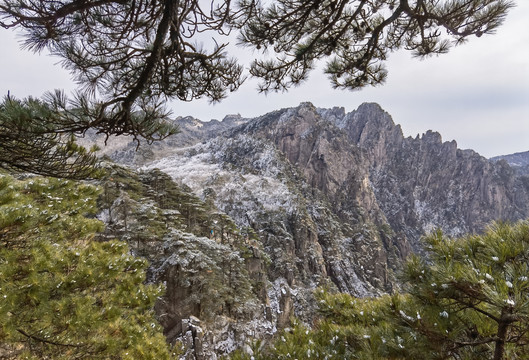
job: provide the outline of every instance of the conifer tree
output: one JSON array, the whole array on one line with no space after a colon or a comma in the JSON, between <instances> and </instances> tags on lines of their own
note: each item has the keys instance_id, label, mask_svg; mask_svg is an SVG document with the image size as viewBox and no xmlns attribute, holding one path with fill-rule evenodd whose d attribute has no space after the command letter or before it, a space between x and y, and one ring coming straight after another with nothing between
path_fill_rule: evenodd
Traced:
<instances>
[{"instance_id":1,"label":"conifer tree","mask_svg":"<svg viewBox=\"0 0 529 360\"><path fill-rule=\"evenodd\" d=\"M97 159L95 155L96 147L88 150L76 143L73 133L60 122L58 114L44 102L37 99L29 98L23 101L7 96L0 104L0 168L12 171L20 171L67 178L80 179L97 176Z\"/></svg>"},{"instance_id":2,"label":"conifer tree","mask_svg":"<svg viewBox=\"0 0 529 360\"><path fill-rule=\"evenodd\" d=\"M45 178L31 178L21 181L2 175L0 183L0 358L9 359L167 359L171 356L153 312L154 301L161 295L162 287L144 284L146 264L144 260L131 256L125 243L118 241L97 242L93 240L95 233L102 230L102 223L92 218L96 209L96 199L99 192L95 187L70 181Z\"/></svg>"},{"instance_id":3,"label":"conifer tree","mask_svg":"<svg viewBox=\"0 0 529 360\"><path fill-rule=\"evenodd\" d=\"M406 49L419 58L447 52L451 46L463 43L470 35L480 37L484 34L493 32L502 22L506 13L514 2L505 0L387 0L361 1L341 0L277 0L257 8L256 14L242 25L241 43L265 51L275 52L275 56L255 59L249 73L262 80L259 89L264 92L285 90L305 80L320 59L327 59L325 70L335 88L358 89L368 85L378 85L384 83L387 73L384 64L390 53L399 49ZM250 5L252 0L245 0L244 4Z\"/></svg>"},{"instance_id":4,"label":"conifer tree","mask_svg":"<svg viewBox=\"0 0 529 360\"><path fill-rule=\"evenodd\" d=\"M245 265L244 260L238 251L206 237L199 237L173 229L164 239L163 249L171 253L157 271L165 281L172 282L167 286L187 292L182 308L193 309L192 315L208 320L219 314L246 316L255 305L253 301L255 297Z\"/></svg>"},{"instance_id":5,"label":"conifer tree","mask_svg":"<svg viewBox=\"0 0 529 360\"><path fill-rule=\"evenodd\" d=\"M444 351L454 358L480 359L487 358L496 360L505 359L521 359L526 357L529 350L529 223L520 222L513 225L502 223L493 224L483 235L470 235L457 239L451 239L445 236L439 231L426 238L431 264L417 257L408 262L404 274L406 288L418 309L424 314L421 319L406 324L419 333L432 343L436 341L444 345Z\"/></svg>"}]
</instances>

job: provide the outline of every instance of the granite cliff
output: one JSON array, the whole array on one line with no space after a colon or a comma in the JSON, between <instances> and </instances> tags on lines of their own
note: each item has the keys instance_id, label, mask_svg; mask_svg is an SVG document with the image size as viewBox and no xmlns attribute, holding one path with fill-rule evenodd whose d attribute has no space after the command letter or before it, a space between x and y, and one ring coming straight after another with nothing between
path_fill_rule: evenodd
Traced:
<instances>
[{"instance_id":1,"label":"granite cliff","mask_svg":"<svg viewBox=\"0 0 529 360\"><path fill-rule=\"evenodd\" d=\"M207 351L193 347L194 341L188 340L189 358L211 358L240 346L251 337L269 337L279 328L288 326L293 315L309 323L314 315L313 289L322 286L362 297L393 291L398 285L394 275L410 252L421 252L420 237L438 226L451 235L481 231L492 219L515 220L528 217L529 211L529 178L519 175L504 161L490 161L471 150L459 150L455 142L443 142L439 133L430 131L417 138L404 137L400 127L376 104L363 104L355 111L346 114L343 108L319 109L307 102L295 108L279 110L254 119L231 116L220 122L204 123L190 117L178 120L182 133L168 140L143 149L136 154L129 143L106 152L116 160L149 171L159 169L170 176L175 186L209 204L235 227L247 234L244 246L223 248L219 251L228 254L233 251L245 264L245 268L234 267L233 271L253 278L253 295L247 295L254 305L253 310L244 309L239 317L235 312L223 310L201 326L209 333ZM177 263L179 245L174 245L171 239L195 243L179 229L165 241L163 255L152 248L153 281L164 281L168 287L168 294L160 306L161 312L172 321L166 322L166 332L170 340L198 331L186 318L200 316L202 310L184 305L194 290L183 286L185 275L178 266L164 267L160 264ZM232 339L232 345L226 346L226 339ZM222 239L226 230L219 230Z\"/></svg>"},{"instance_id":2,"label":"granite cliff","mask_svg":"<svg viewBox=\"0 0 529 360\"><path fill-rule=\"evenodd\" d=\"M412 138L403 138L400 127L395 125L389 115L381 110L377 104L364 104L358 110L344 116L341 123L349 139L362 149L368 158L370 169L370 177L378 202L392 227L396 231L403 232L411 242L414 250L420 250L420 245L417 241L421 235L439 227L449 234L456 235L469 232L480 232L491 220L515 220L527 217L529 211L527 182L525 178L518 176L506 162L491 162L473 151L458 149L455 141L443 142L439 133L428 131L420 137Z\"/></svg>"}]
</instances>

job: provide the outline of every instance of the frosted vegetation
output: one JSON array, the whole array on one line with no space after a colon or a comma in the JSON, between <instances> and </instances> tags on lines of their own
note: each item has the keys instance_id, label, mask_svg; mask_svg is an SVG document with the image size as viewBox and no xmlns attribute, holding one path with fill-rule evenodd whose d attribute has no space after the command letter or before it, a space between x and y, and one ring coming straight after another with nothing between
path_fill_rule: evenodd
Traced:
<instances>
[{"instance_id":1,"label":"frosted vegetation","mask_svg":"<svg viewBox=\"0 0 529 360\"><path fill-rule=\"evenodd\" d=\"M450 234L435 232L426 239L426 260L414 256L407 263L391 295L383 295L384 277L376 273L375 257L381 246L387 246L387 264L396 264L396 255L390 253L392 244L384 243L394 232L387 224L379 226L362 217L363 208L347 208L344 223L333 212L329 200L306 184L302 176L275 147L263 140L234 132L230 138L219 138L177 151L137 172L104 162L100 179L90 184L35 177L17 179L6 175L0 176L0 245L0 320L0 358L107 358L112 354L124 359L157 359L199 356L209 358L230 353L233 359L344 359L348 358L435 359L523 359L527 352L529 315L528 296L529 224L493 224L484 235L452 239L462 231L456 226ZM429 203L416 200L413 209L427 230L443 222ZM448 194L448 207L457 202L453 194ZM397 205L387 211L399 211Z\"/></svg>"},{"instance_id":2,"label":"frosted vegetation","mask_svg":"<svg viewBox=\"0 0 529 360\"><path fill-rule=\"evenodd\" d=\"M214 205L211 192L205 192L204 201L192 193L189 187L177 185L168 175L158 170L151 170L138 173L113 165L108 165L108 173L103 182L99 218L106 218L107 224L103 237L108 238L116 236L126 239L131 244L133 253L149 260L148 282L166 284L166 294L157 301L156 310L169 341L188 344L184 350L190 352L194 339L186 340L187 333L181 333L181 323L193 315L208 324L208 332L234 337L234 332L257 334L261 332L269 333L272 326L269 321L251 322L264 311L260 297L265 288L264 278L251 273L247 269L248 259L267 259L251 228L238 227L232 219ZM203 345L205 356L233 351L236 343L218 340ZM247 325L241 330L234 319Z\"/></svg>"},{"instance_id":3,"label":"frosted vegetation","mask_svg":"<svg viewBox=\"0 0 529 360\"><path fill-rule=\"evenodd\" d=\"M310 359L378 358L409 359L418 358L523 359L527 352L529 269L529 223L494 224L482 235L470 235L455 240L437 231L425 239L428 262L418 257L411 258L403 269L401 290L391 295L359 299L312 286L319 317L310 326L296 320L287 329L280 331L269 345L249 339L273 336L281 311L280 301L288 294L299 300L307 289L291 285L287 279L279 277L270 283L247 270L248 259L262 259L264 265L272 267L256 234L250 226L254 221L302 210L300 199L284 174L286 168L279 155L265 143L240 136L231 142L216 140L187 149L153 165L162 167L178 181L180 186L162 171L146 169L139 173L108 164L97 186L69 181L34 177L18 179L5 175L0 176L1 234L0 336L2 356L9 358L71 358L72 354L101 358L117 354L124 359L178 357L179 349L167 347L161 326L170 334L177 321L193 315L206 322L209 330L223 335L210 345L209 354L231 352L246 342L249 346L232 354L232 359ZM313 203L307 210L316 218L327 218L326 208ZM271 317L258 319L267 311L261 302L265 292ZM184 169L205 169L191 177ZM296 315L307 310L297 303ZM176 344L186 340L175 335ZM152 311L156 302L158 316Z\"/></svg>"},{"instance_id":4,"label":"frosted vegetation","mask_svg":"<svg viewBox=\"0 0 529 360\"><path fill-rule=\"evenodd\" d=\"M167 359L172 356L153 311L154 301L164 292L161 286L144 284L147 262L132 255L126 242L115 240L100 242L94 240L105 224L92 218L97 211L96 201L102 189L70 181L35 177L24 180L16 180L10 176L0 175L0 333L0 357L7 359L65 359L80 358L107 359L114 356L123 359L147 358Z\"/></svg>"},{"instance_id":5,"label":"frosted vegetation","mask_svg":"<svg viewBox=\"0 0 529 360\"><path fill-rule=\"evenodd\" d=\"M271 145L246 135L239 135L234 138L217 138L206 143L183 149L148 166L144 169L156 168L168 174L177 182L187 186L205 201L208 196L213 196L213 200L218 208L232 217L239 226L250 226L249 219L255 219L262 213L268 213L278 211L293 213L295 209L296 194L288 187L286 178L282 176L285 165L281 161L276 149Z\"/></svg>"},{"instance_id":6,"label":"frosted vegetation","mask_svg":"<svg viewBox=\"0 0 529 360\"><path fill-rule=\"evenodd\" d=\"M0 356L8 358L69 358L75 357L108 358L109 354L125 359L161 359L177 356L180 349L168 347L160 325L169 330L185 317L193 315L214 323L219 317L252 319L259 309L257 295L264 287L260 278L252 279L246 269L246 259L261 254L251 229L239 229L231 219L210 203L205 202L172 182L168 176L158 171L138 173L107 163L97 187L77 182L36 177L20 181L3 174L0 178L1 224L0 273L0 320ZM212 351L226 352L234 350L234 344L218 343ZM253 330L254 335L262 325L256 323ZM262 331L269 331L270 323Z\"/></svg>"}]
</instances>

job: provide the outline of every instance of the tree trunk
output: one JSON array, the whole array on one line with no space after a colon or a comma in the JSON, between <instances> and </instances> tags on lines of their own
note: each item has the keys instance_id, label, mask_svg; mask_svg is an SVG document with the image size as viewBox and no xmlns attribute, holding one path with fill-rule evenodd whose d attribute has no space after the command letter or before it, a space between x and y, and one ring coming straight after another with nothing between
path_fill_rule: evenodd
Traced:
<instances>
[{"instance_id":1,"label":"tree trunk","mask_svg":"<svg viewBox=\"0 0 529 360\"><path fill-rule=\"evenodd\" d=\"M495 342L495 348L494 353L493 360L502 360L503 358L505 343L508 328L511 322L509 318L509 313L504 309L502 309L502 312L499 323L498 322L497 338Z\"/></svg>"}]
</instances>

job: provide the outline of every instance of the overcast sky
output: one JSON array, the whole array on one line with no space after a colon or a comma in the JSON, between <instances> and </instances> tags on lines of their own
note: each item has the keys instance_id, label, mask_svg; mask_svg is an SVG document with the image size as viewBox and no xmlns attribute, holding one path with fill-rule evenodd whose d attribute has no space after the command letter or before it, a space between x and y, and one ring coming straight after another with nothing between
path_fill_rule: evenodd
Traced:
<instances>
[{"instance_id":1,"label":"overcast sky","mask_svg":"<svg viewBox=\"0 0 529 360\"><path fill-rule=\"evenodd\" d=\"M319 71L313 72L308 81L286 93L264 95L257 92L255 81L249 81L219 104L209 105L207 101L195 101L191 103L174 102L170 105L176 115L190 115L202 120L221 119L228 114L240 114L245 117L254 117L280 108L297 106L300 102L309 101L319 107L328 108L336 106L344 107L348 112L355 109L363 102L377 102L392 115L395 122L401 125L405 136L414 136L430 130L439 131L445 141L456 140L460 148L471 148L487 157L529 150L529 0L519 0L517 7L510 11L505 23L495 34L471 39L468 43L452 49L448 54L423 60L412 59L406 51L392 54L387 65L389 76L385 85L354 92L332 89L324 74ZM0 29L0 95L5 95L9 89L13 95L20 98L30 95L41 96L45 91L57 88L70 90L74 88L68 73L56 65L58 59L44 55L36 55L19 49L17 39L12 31Z\"/></svg>"}]
</instances>

